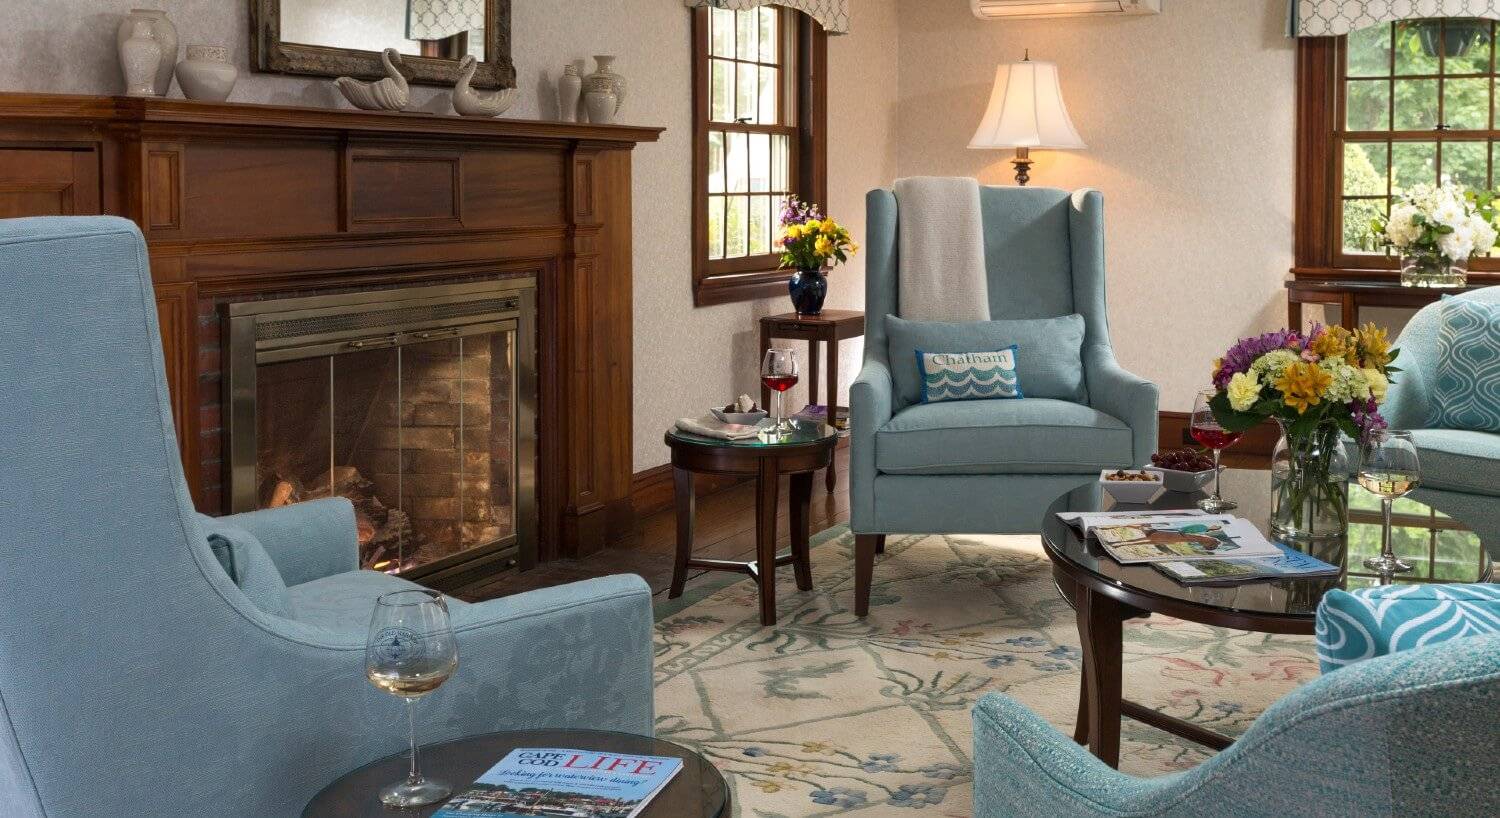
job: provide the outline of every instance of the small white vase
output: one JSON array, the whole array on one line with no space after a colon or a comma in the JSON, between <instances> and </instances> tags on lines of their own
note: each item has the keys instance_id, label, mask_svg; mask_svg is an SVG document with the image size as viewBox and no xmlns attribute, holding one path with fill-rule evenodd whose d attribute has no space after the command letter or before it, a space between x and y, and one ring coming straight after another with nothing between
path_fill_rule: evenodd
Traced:
<instances>
[{"instance_id":1,"label":"small white vase","mask_svg":"<svg viewBox=\"0 0 1500 818\"><path fill-rule=\"evenodd\" d=\"M596 124L612 124L618 107L618 98L612 90L590 90L585 96L589 122Z\"/></svg>"},{"instance_id":2,"label":"small white vase","mask_svg":"<svg viewBox=\"0 0 1500 818\"><path fill-rule=\"evenodd\" d=\"M124 63L123 51L124 43L134 35L136 21L145 21L149 23L150 36L157 42L160 55L157 65L153 67L152 96L166 96L169 91L177 58L179 41L177 30L164 11L153 9L132 9L117 29L117 46L121 51L122 70Z\"/></svg>"},{"instance_id":3,"label":"small white vase","mask_svg":"<svg viewBox=\"0 0 1500 818\"><path fill-rule=\"evenodd\" d=\"M563 122L577 122L583 81L578 66L572 63L565 65L558 82L559 120Z\"/></svg>"},{"instance_id":4,"label":"small white vase","mask_svg":"<svg viewBox=\"0 0 1500 818\"><path fill-rule=\"evenodd\" d=\"M152 34L150 21L137 19L131 35L119 45L120 60L124 77L125 93L131 96L155 96L155 76L162 54L160 46Z\"/></svg>"},{"instance_id":5,"label":"small white vase","mask_svg":"<svg viewBox=\"0 0 1500 818\"><path fill-rule=\"evenodd\" d=\"M221 102L227 99L237 80L238 69L228 61L228 50L225 46L188 45L186 49L186 59L177 64L175 73L178 83L184 94L188 99Z\"/></svg>"}]
</instances>

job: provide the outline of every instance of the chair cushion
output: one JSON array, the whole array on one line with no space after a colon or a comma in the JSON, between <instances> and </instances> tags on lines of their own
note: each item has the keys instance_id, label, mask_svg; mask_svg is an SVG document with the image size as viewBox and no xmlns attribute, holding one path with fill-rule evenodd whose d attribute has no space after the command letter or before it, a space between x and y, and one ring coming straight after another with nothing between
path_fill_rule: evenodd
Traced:
<instances>
[{"instance_id":1,"label":"chair cushion","mask_svg":"<svg viewBox=\"0 0 1500 818\"><path fill-rule=\"evenodd\" d=\"M1082 316L1075 314L1055 318L965 322L910 321L894 316L886 316L888 353L897 394L898 409L921 401L922 378L917 364L916 351L954 353L1003 350L1015 344L1016 369L1021 390L1027 398L1049 398L1083 403L1088 400L1080 354L1086 327Z\"/></svg>"},{"instance_id":2,"label":"chair cushion","mask_svg":"<svg viewBox=\"0 0 1500 818\"><path fill-rule=\"evenodd\" d=\"M260 541L246 529L222 519L197 514L198 521L212 551L230 578L253 604L264 612L279 616L290 617L292 608L287 585Z\"/></svg>"},{"instance_id":3,"label":"chair cushion","mask_svg":"<svg viewBox=\"0 0 1500 818\"><path fill-rule=\"evenodd\" d=\"M363 635L368 628L375 601L381 595L397 591L422 589L420 585L393 575L367 570L360 570L336 574L293 586L290 591L295 620L334 631ZM444 598L450 609L466 606L464 602L445 596Z\"/></svg>"},{"instance_id":4,"label":"chair cushion","mask_svg":"<svg viewBox=\"0 0 1500 818\"><path fill-rule=\"evenodd\" d=\"M1426 584L1378 586L1349 592L1334 590L1325 594L1318 608L1316 623L1316 640L1321 669L1324 673L1370 658L1457 638L1500 632L1500 584L1478 583L1474 584Z\"/></svg>"},{"instance_id":5,"label":"chair cushion","mask_svg":"<svg viewBox=\"0 0 1500 818\"><path fill-rule=\"evenodd\" d=\"M1024 399L920 404L901 409L876 435L876 464L879 471L892 474L1087 474L1104 468L1132 466L1132 431L1121 421L1083 405L1064 401L1029 397Z\"/></svg>"},{"instance_id":6,"label":"chair cushion","mask_svg":"<svg viewBox=\"0 0 1500 818\"><path fill-rule=\"evenodd\" d=\"M959 400L1013 399L1024 397L1016 375L1016 345L998 351L955 353L915 351L921 379L921 403L932 403Z\"/></svg>"},{"instance_id":7,"label":"chair cushion","mask_svg":"<svg viewBox=\"0 0 1500 818\"><path fill-rule=\"evenodd\" d=\"M1446 429L1419 429L1412 431L1413 439L1419 449L1421 472L1421 485L1425 487L1500 497L1500 434Z\"/></svg>"},{"instance_id":8,"label":"chair cushion","mask_svg":"<svg viewBox=\"0 0 1500 818\"><path fill-rule=\"evenodd\" d=\"M1441 307L1437 370L1433 388L1433 425L1441 428L1480 431L1500 432L1500 304L1464 299L1446 299Z\"/></svg>"}]
</instances>

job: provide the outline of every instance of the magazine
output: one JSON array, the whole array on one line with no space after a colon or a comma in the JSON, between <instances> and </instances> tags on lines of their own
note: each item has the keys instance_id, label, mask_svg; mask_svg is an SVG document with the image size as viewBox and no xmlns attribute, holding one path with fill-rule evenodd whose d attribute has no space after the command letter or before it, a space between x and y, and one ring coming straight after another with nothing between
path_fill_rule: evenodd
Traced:
<instances>
[{"instance_id":1,"label":"magazine","mask_svg":"<svg viewBox=\"0 0 1500 818\"><path fill-rule=\"evenodd\" d=\"M849 424L849 407L837 406L832 420L830 422L827 405L809 404L793 416L794 418L812 420L832 426L836 429L842 431L847 429Z\"/></svg>"},{"instance_id":2,"label":"magazine","mask_svg":"<svg viewBox=\"0 0 1500 818\"><path fill-rule=\"evenodd\" d=\"M1095 512L1057 512L1058 519L1086 536L1096 527L1113 523L1154 519L1173 519L1208 516L1206 512L1196 509L1142 510ZM1234 518L1224 516L1214 518L1226 521Z\"/></svg>"},{"instance_id":3,"label":"magazine","mask_svg":"<svg viewBox=\"0 0 1500 818\"><path fill-rule=\"evenodd\" d=\"M1329 576L1336 576L1341 572L1339 568L1281 543L1273 543L1281 552L1278 556L1243 559L1205 559L1201 560L1157 562L1153 566L1173 579L1184 584L1229 583L1268 579L1296 579Z\"/></svg>"},{"instance_id":4,"label":"magazine","mask_svg":"<svg viewBox=\"0 0 1500 818\"><path fill-rule=\"evenodd\" d=\"M1248 521L1235 517L1205 516L1201 517L1160 517L1153 519L1124 520L1094 527L1091 531L1109 555L1122 564L1233 557L1237 558L1278 556L1281 552Z\"/></svg>"},{"instance_id":5,"label":"magazine","mask_svg":"<svg viewBox=\"0 0 1500 818\"><path fill-rule=\"evenodd\" d=\"M464 818L471 815L498 818L536 816L566 816L570 818L630 818L637 815L680 770L683 762L679 758L603 753L576 749L515 749L483 774L469 789L449 800L434 814L434 818Z\"/></svg>"}]
</instances>

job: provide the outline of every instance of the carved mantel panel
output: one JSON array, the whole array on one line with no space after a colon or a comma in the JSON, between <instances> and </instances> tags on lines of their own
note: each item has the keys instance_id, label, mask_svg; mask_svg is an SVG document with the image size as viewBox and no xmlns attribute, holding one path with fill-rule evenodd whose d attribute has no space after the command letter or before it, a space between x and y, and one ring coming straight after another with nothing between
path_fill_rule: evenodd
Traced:
<instances>
[{"instance_id":1,"label":"carved mantel panel","mask_svg":"<svg viewBox=\"0 0 1500 818\"><path fill-rule=\"evenodd\" d=\"M630 150L639 142L656 140L661 129L520 121L460 119L427 115L110 97L0 94L0 216L109 214L132 218L148 239L182 455L196 503L209 513L225 510L219 488L217 308L230 301L313 292L532 274L538 281L540 402L538 475L542 560L590 552L630 528L631 410L631 217Z\"/></svg>"}]
</instances>

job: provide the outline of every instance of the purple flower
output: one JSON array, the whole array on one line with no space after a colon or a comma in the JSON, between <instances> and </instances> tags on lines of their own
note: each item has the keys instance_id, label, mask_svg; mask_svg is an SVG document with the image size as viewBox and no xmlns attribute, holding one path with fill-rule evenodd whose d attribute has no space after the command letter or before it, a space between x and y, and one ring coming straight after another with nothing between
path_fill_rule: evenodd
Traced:
<instances>
[{"instance_id":1,"label":"purple flower","mask_svg":"<svg viewBox=\"0 0 1500 818\"><path fill-rule=\"evenodd\" d=\"M1286 329L1250 338L1241 339L1226 353L1213 377L1214 386L1221 390L1226 388L1232 376L1239 373L1248 372L1255 360L1267 353L1278 349L1291 348L1300 351L1305 344L1303 337L1297 333Z\"/></svg>"},{"instance_id":2,"label":"purple flower","mask_svg":"<svg viewBox=\"0 0 1500 818\"><path fill-rule=\"evenodd\" d=\"M802 202L797 196L789 196L785 201L780 212L780 223L783 227L794 224L801 224L811 219L820 219L821 215L818 206Z\"/></svg>"},{"instance_id":3,"label":"purple flower","mask_svg":"<svg viewBox=\"0 0 1500 818\"><path fill-rule=\"evenodd\" d=\"M1378 405L1373 397L1362 401L1352 401L1349 405L1351 416L1355 424L1360 430L1361 440L1367 439L1371 433L1388 427L1388 423L1378 410Z\"/></svg>"}]
</instances>

